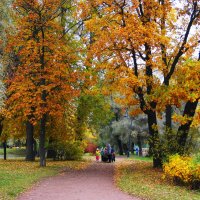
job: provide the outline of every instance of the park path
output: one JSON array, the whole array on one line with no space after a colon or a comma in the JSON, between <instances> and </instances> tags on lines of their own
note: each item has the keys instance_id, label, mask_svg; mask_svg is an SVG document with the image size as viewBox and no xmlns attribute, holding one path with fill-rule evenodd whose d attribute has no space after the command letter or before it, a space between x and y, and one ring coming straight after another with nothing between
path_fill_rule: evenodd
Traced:
<instances>
[{"instance_id":1,"label":"park path","mask_svg":"<svg viewBox=\"0 0 200 200\"><path fill-rule=\"evenodd\" d=\"M78 171L74 170L69 170L57 176L48 178L42 181L36 185L30 190L18 197L17 200L140 200L136 198L124 193L114 186L113 174L114 174L114 163L100 163L102 162L97 163L94 161L87 169ZM118 163L121 159L117 161Z\"/></svg>"}]
</instances>

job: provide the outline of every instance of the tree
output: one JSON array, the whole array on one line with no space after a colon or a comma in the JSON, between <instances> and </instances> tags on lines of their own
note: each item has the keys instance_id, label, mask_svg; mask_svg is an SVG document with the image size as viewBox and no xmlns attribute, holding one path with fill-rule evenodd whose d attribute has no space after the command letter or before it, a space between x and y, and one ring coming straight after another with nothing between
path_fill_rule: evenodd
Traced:
<instances>
[{"instance_id":1,"label":"tree","mask_svg":"<svg viewBox=\"0 0 200 200\"><path fill-rule=\"evenodd\" d=\"M0 3L0 125L0 136L2 135L3 127L4 116L3 115L3 110L5 99L5 86L3 82L4 77L5 73L5 69L4 64L7 63L4 59L4 49L6 45L7 41L6 36L6 32L7 28L10 28L10 31L12 31L12 25L11 25L13 20L12 17L9 7L13 1L11 0L6 0L8 1L2 0ZM7 143L6 145L6 140L3 140L4 152L4 159L6 159L6 149Z\"/></svg>"},{"instance_id":2,"label":"tree","mask_svg":"<svg viewBox=\"0 0 200 200\"><path fill-rule=\"evenodd\" d=\"M84 139L84 132L85 132L87 128L88 128L94 131L92 132L98 133L101 128L107 124L112 117L112 112L111 112L109 103L102 94L98 93L96 94L82 94L79 98L77 102L77 112L76 117L77 115L77 119L76 140L80 140Z\"/></svg>"},{"instance_id":3,"label":"tree","mask_svg":"<svg viewBox=\"0 0 200 200\"><path fill-rule=\"evenodd\" d=\"M168 93L172 93L169 95L178 102L177 103L181 105L181 101L185 102L184 111L183 109L182 116L176 115L173 117L176 122L179 122L180 126L178 128L177 134L176 134L178 146L177 152L181 154L187 153L185 151L185 149L187 140L190 129L190 127L198 127L199 123L199 117L198 119L199 112L197 109L200 96L199 95L199 75L198 73L200 66L199 58L198 61L191 60L187 60L182 66L179 66L180 69L177 71L175 73L175 80L176 80L174 84L178 85L180 87L174 86L173 88L173 92L172 90ZM179 74L179 70L182 71L183 73L184 74ZM178 96L181 95L181 98ZM176 92L179 91L178 93Z\"/></svg>"},{"instance_id":4,"label":"tree","mask_svg":"<svg viewBox=\"0 0 200 200\"><path fill-rule=\"evenodd\" d=\"M49 116L62 116L66 108L68 102L78 95L78 90L73 86L77 82L78 72L74 69L73 65L76 61L75 49L74 51L62 37L63 30L57 19L60 13L60 7L67 1L61 0L51 0L43 1L31 0L27 1L23 0L17 0L14 5L14 9L16 12L17 35L10 37L9 45L7 47L8 51L14 51L18 56L20 61L15 70L14 76L7 80L8 88L7 95L10 97L7 99L8 115L17 116L34 125L38 123L40 128L40 133L39 137L40 145L40 166L46 166L45 155L46 122Z\"/></svg>"},{"instance_id":5,"label":"tree","mask_svg":"<svg viewBox=\"0 0 200 200\"><path fill-rule=\"evenodd\" d=\"M197 40L199 33L198 31L191 35L191 29L198 21L200 13L199 8L199 2L195 0L191 1L181 1L181 6L168 0L123 0L117 1L113 0L99 1L94 1L88 0L80 4L82 11L80 17L90 16L90 19L85 23L88 31L93 33L93 41L89 47L88 60L93 60L92 65L98 67L95 69L104 71L106 83L112 85L113 90L117 90L123 94L122 98L128 104L134 105L138 114L138 105L142 112L146 114L148 118L148 123L150 138L150 145L153 155L153 163L154 167L158 167L162 165L162 155L158 148L160 144L159 134L157 126L157 111L160 112L166 107L166 126L170 128L171 124L171 103L165 101L166 105L162 106L158 102L162 102L161 95L169 85L175 70L180 63L184 62L183 54L187 57L191 55L198 44Z\"/></svg>"}]
</instances>

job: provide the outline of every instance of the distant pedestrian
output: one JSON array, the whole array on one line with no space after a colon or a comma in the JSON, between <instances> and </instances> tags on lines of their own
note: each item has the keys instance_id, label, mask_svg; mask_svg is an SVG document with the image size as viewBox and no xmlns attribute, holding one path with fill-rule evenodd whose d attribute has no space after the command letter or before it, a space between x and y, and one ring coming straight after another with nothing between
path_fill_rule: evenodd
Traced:
<instances>
[{"instance_id":1,"label":"distant pedestrian","mask_svg":"<svg viewBox=\"0 0 200 200\"><path fill-rule=\"evenodd\" d=\"M104 148L102 147L100 152L101 156L101 161L105 161L103 160L104 152Z\"/></svg>"},{"instance_id":2,"label":"distant pedestrian","mask_svg":"<svg viewBox=\"0 0 200 200\"><path fill-rule=\"evenodd\" d=\"M111 160L113 162L115 162L115 152L114 148L111 148L111 157L112 155Z\"/></svg>"},{"instance_id":3,"label":"distant pedestrian","mask_svg":"<svg viewBox=\"0 0 200 200\"><path fill-rule=\"evenodd\" d=\"M136 155L139 155L139 148L137 146L136 151Z\"/></svg>"},{"instance_id":4,"label":"distant pedestrian","mask_svg":"<svg viewBox=\"0 0 200 200\"><path fill-rule=\"evenodd\" d=\"M100 158L100 151L97 147L96 151L95 156L96 154L96 161L98 162Z\"/></svg>"},{"instance_id":5,"label":"distant pedestrian","mask_svg":"<svg viewBox=\"0 0 200 200\"><path fill-rule=\"evenodd\" d=\"M111 145L109 144L108 143L107 148L108 160L110 164L112 159L111 149Z\"/></svg>"}]
</instances>

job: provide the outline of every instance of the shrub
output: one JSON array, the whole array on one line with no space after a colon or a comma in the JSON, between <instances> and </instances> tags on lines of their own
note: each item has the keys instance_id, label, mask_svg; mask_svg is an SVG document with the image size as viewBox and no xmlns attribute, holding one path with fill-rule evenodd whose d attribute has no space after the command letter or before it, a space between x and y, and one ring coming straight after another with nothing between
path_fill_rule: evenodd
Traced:
<instances>
[{"instance_id":1,"label":"shrub","mask_svg":"<svg viewBox=\"0 0 200 200\"><path fill-rule=\"evenodd\" d=\"M193 179L192 180L191 189L200 189L200 163L193 171Z\"/></svg>"},{"instance_id":2,"label":"shrub","mask_svg":"<svg viewBox=\"0 0 200 200\"><path fill-rule=\"evenodd\" d=\"M181 184L190 186L192 189L196 189L200 188L200 164L197 162L195 157L187 157L176 154L176 155L171 156L169 157L169 161L163 165L163 169L164 171L165 177L172 179L175 184Z\"/></svg>"},{"instance_id":3,"label":"shrub","mask_svg":"<svg viewBox=\"0 0 200 200\"><path fill-rule=\"evenodd\" d=\"M98 146L92 143L88 143L85 149L85 153L90 153L94 154L96 150L97 147Z\"/></svg>"},{"instance_id":4,"label":"shrub","mask_svg":"<svg viewBox=\"0 0 200 200\"><path fill-rule=\"evenodd\" d=\"M83 148L80 142L76 141L74 142L69 141L65 142L57 142L51 145L56 153L54 159L57 160L80 160L83 154Z\"/></svg>"}]
</instances>

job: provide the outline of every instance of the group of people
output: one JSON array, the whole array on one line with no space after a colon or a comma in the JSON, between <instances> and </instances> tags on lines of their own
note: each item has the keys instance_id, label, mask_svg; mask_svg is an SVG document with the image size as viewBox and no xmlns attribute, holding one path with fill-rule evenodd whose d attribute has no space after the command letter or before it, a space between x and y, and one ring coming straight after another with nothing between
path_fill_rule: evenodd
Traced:
<instances>
[{"instance_id":1,"label":"group of people","mask_svg":"<svg viewBox=\"0 0 200 200\"><path fill-rule=\"evenodd\" d=\"M101 151L98 147L96 150L96 161L99 161L100 159L100 155L101 157L101 161L103 162L107 162L112 163L110 162L115 162L115 152L113 146L112 148L110 144L107 144L105 148L103 147L102 146Z\"/></svg>"}]
</instances>

